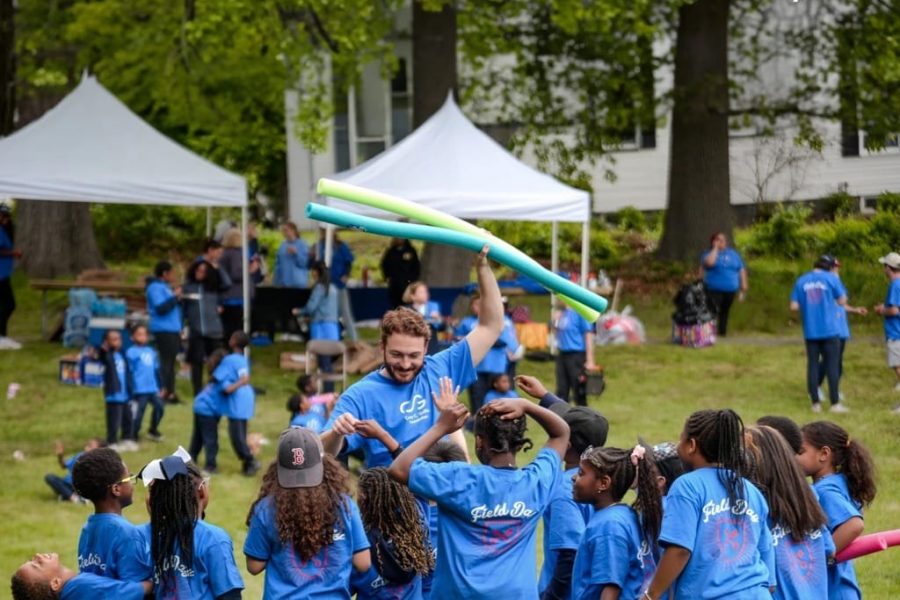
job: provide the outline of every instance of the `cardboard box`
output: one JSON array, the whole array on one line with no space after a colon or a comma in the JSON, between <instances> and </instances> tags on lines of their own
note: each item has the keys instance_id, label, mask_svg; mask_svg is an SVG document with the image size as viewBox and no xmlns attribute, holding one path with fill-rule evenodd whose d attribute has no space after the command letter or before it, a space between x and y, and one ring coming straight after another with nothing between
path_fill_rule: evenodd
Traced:
<instances>
[{"instance_id":1,"label":"cardboard box","mask_svg":"<svg viewBox=\"0 0 900 600\"><path fill-rule=\"evenodd\" d=\"M281 370L302 371L306 371L306 355L302 352L281 352L279 364ZM315 360L315 356L311 355L311 363L309 367L310 372L314 372L316 368Z\"/></svg>"}]
</instances>

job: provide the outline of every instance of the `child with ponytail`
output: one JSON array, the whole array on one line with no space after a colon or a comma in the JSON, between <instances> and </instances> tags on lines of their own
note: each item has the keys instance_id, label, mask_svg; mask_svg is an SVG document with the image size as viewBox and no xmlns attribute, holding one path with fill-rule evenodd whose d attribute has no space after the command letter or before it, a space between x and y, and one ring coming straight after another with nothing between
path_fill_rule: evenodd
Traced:
<instances>
[{"instance_id":1,"label":"child with ponytail","mask_svg":"<svg viewBox=\"0 0 900 600\"><path fill-rule=\"evenodd\" d=\"M153 572L154 594L158 600L239 600L244 586L234 560L232 541L225 531L202 520L210 499L208 478L204 478L186 451L180 448L174 455L149 462L139 475L148 489L147 505L151 522L139 529L149 548Z\"/></svg>"},{"instance_id":2,"label":"child with ponytail","mask_svg":"<svg viewBox=\"0 0 900 600\"><path fill-rule=\"evenodd\" d=\"M385 467L378 467L364 471L360 476L357 488L359 509L370 545L373 566L368 571L352 578L353 587L357 590L357 600L421 600L423 596L423 578L433 570L434 560L428 538L428 531L418 502L408 489L390 478Z\"/></svg>"},{"instance_id":3,"label":"child with ponytail","mask_svg":"<svg viewBox=\"0 0 900 600\"><path fill-rule=\"evenodd\" d=\"M766 498L769 508L768 524L774 544L776 587L772 597L776 600L802 600L810 598L826 598L828 587L827 565L834 553L834 544L825 526L825 516L804 476L791 447L781 433L768 426L748 427L745 432L749 477L759 488Z\"/></svg>"},{"instance_id":4,"label":"child with ponytail","mask_svg":"<svg viewBox=\"0 0 900 600\"><path fill-rule=\"evenodd\" d=\"M573 495L576 502L592 505L595 510L589 522L576 555L572 576L572 600L638 598L645 589L656 567L656 541L662 523L662 501L652 457L642 445L629 450L614 448L589 448L582 454L578 471L574 478ZM620 502L636 480L637 498L631 507Z\"/></svg>"},{"instance_id":5,"label":"child with ponytail","mask_svg":"<svg viewBox=\"0 0 900 600\"><path fill-rule=\"evenodd\" d=\"M876 493L874 478L874 465L870 454L866 448L854 439L840 426L828 421L817 421L801 427L803 439L798 461L805 474L812 477L814 489L827 520L827 526L833 538L836 552L840 552L863 532L864 526L862 509L873 501ZM860 598L861 594L852 563L848 561L836 564L829 569L829 598Z\"/></svg>"},{"instance_id":6,"label":"child with ponytail","mask_svg":"<svg viewBox=\"0 0 900 600\"><path fill-rule=\"evenodd\" d=\"M678 446L678 453L690 471L679 477L671 487L664 501L664 511L659 542L664 549L656 574L642 600L657 600L670 588L674 598L740 598L744 600L770 600L770 575L774 570L771 535L767 525L768 507L760 491L745 479L743 425L739 416L730 409L697 411L687 419Z\"/></svg>"}]
</instances>

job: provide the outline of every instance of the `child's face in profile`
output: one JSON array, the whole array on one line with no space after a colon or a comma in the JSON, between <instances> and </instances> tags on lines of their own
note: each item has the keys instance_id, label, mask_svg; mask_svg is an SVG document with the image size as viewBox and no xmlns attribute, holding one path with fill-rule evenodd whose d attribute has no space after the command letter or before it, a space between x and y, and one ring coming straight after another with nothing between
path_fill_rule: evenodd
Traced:
<instances>
[{"instance_id":1,"label":"child's face in profile","mask_svg":"<svg viewBox=\"0 0 900 600\"><path fill-rule=\"evenodd\" d=\"M139 327L133 331L132 337L136 344L141 345L146 345L148 341L148 333L146 328L142 327Z\"/></svg>"},{"instance_id":2,"label":"child's face in profile","mask_svg":"<svg viewBox=\"0 0 900 600\"><path fill-rule=\"evenodd\" d=\"M578 471L573 477L573 498L576 502L581 503L594 504L598 498L598 479L596 470L584 461L580 461Z\"/></svg>"},{"instance_id":3,"label":"child's face in profile","mask_svg":"<svg viewBox=\"0 0 900 600\"><path fill-rule=\"evenodd\" d=\"M134 483L133 481L126 481L131 475L123 461L122 466L122 471L119 480L110 488L114 488L117 492L117 497L120 504L123 508L131 505L133 501Z\"/></svg>"},{"instance_id":4,"label":"child's face in profile","mask_svg":"<svg viewBox=\"0 0 900 600\"><path fill-rule=\"evenodd\" d=\"M497 377L494 381L493 387L496 391L501 393L505 393L509 392L510 388L510 381L508 375L502 375Z\"/></svg>"},{"instance_id":5,"label":"child's face in profile","mask_svg":"<svg viewBox=\"0 0 900 600\"><path fill-rule=\"evenodd\" d=\"M106 344L108 349L115 351L119 350L122 346L122 342L120 333L116 331L108 331L105 338Z\"/></svg>"},{"instance_id":6,"label":"child's face in profile","mask_svg":"<svg viewBox=\"0 0 900 600\"><path fill-rule=\"evenodd\" d=\"M29 561L21 565L16 572L16 577L30 584L50 583L55 579L61 578L64 569L60 563L58 555L54 553L43 553L37 554ZM58 592L61 587L61 582L55 587L51 584L51 589Z\"/></svg>"}]
</instances>

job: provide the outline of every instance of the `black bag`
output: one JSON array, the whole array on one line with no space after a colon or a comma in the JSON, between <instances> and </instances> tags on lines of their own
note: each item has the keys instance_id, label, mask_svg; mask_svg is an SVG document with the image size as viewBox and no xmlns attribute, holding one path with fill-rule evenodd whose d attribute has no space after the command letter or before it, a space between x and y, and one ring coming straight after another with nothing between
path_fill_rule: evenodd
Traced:
<instances>
[{"instance_id":1,"label":"black bag","mask_svg":"<svg viewBox=\"0 0 900 600\"><path fill-rule=\"evenodd\" d=\"M716 315L716 310L708 295L707 287L701 279L687 284L680 288L674 299L676 309L672 316L674 322L678 325L693 325L706 323L715 319Z\"/></svg>"}]
</instances>

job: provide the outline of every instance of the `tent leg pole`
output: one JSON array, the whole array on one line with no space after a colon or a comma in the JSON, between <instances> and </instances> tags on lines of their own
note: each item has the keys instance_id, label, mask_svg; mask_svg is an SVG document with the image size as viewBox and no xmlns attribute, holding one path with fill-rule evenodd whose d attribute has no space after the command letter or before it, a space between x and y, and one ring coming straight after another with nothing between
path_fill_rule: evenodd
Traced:
<instances>
[{"instance_id":1,"label":"tent leg pole","mask_svg":"<svg viewBox=\"0 0 900 600\"><path fill-rule=\"evenodd\" d=\"M556 220L551 223L551 268L552 272L557 273L559 270L559 245L558 241L559 233L559 224ZM551 311L555 303L555 294L551 293Z\"/></svg>"},{"instance_id":2,"label":"tent leg pole","mask_svg":"<svg viewBox=\"0 0 900 600\"><path fill-rule=\"evenodd\" d=\"M207 206L206 213L206 238L208 239L212 237L212 208Z\"/></svg>"},{"instance_id":3,"label":"tent leg pole","mask_svg":"<svg viewBox=\"0 0 900 600\"><path fill-rule=\"evenodd\" d=\"M581 285L586 288L588 284L588 279L589 261L590 257L589 253L590 243L590 214L587 221L583 223L582 237L581 276Z\"/></svg>"},{"instance_id":4,"label":"tent leg pole","mask_svg":"<svg viewBox=\"0 0 900 600\"><path fill-rule=\"evenodd\" d=\"M323 246L323 256L319 258L330 268L331 267L334 242L335 226L329 223L326 227L326 233L325 242Z\"/></svg>"},{"instance_id":5,"label":"tent leg pole","mask_svg":"<svg viewBox=\"0 0 900 600\"><path fill-rule=\"evenodd\" d=\"M243 329L245 333L250 334L250 291L248 241L248 218L247 207L243 206L241 210L242 259L243 293Z\"/></svg>"}]
</instances>

